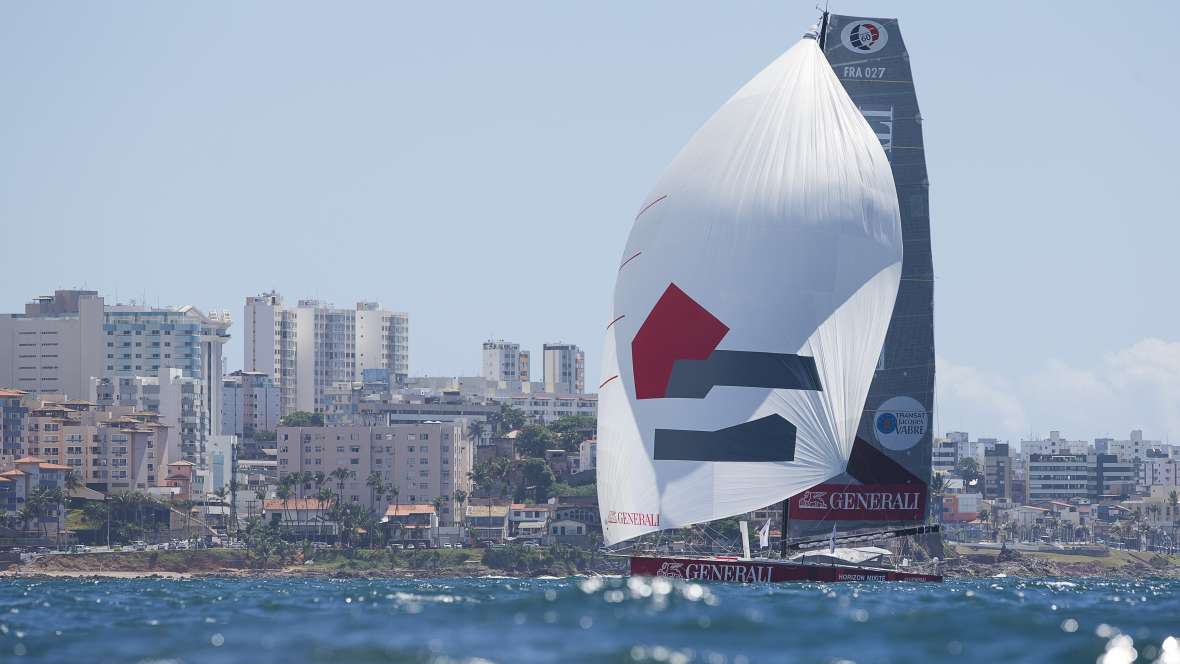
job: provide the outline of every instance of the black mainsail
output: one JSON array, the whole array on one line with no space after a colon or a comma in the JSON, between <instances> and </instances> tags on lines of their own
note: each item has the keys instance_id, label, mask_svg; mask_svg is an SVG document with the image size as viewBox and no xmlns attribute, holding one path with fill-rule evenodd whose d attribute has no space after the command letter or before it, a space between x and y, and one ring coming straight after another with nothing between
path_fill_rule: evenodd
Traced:
<instances>
[{"instance_id":1,"label":"black mainsail","mask_svg":"<svg viewBox=\"0 0 1180 664\"><path fill-rule=\"evenodd\" d=\"M847 472L790 499L789 535L795 537L827 534L835 525L840 532L910 525L923 522L939 508L928 504L928 484L931 476L932 420L935 372L932 263L927 176L921 121L909 59L897 20L825 14L820 42L834 72L879 139L890 161L898 197L904 252L900 286L881 357L871 383Z\"/></svg>"}]
</instances>

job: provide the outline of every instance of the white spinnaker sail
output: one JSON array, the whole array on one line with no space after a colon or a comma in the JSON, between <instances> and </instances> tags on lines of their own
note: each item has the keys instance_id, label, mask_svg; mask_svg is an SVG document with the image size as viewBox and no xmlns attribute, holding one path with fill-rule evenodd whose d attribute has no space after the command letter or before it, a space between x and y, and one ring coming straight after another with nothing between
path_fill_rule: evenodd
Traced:
<instances>
[{"instance_id":1,"label":"white spinnaker sail","mask_svg":"<svg viewBox=\"0 0 1180 664\"><path fill-rule=\"evenodd\" d=\"M662 177L637 216L619 270L605 346L598 423L598 494L606 544L612 544L649 532L727 517L786 499L844 471L896 297L900 276L902 247L897 198L890 166L876 136L850 99L813 39L804 38L737 92L691 139Z\"/></svg>"}]
</instances>

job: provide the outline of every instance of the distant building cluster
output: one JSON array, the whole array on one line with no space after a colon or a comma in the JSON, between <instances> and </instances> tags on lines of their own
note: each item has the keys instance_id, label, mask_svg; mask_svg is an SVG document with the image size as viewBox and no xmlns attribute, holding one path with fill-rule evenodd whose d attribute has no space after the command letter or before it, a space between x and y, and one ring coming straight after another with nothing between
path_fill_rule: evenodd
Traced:
<instances>
[{"instance_id":1,"label":"distant building cluster","mask_svg":"<svg viewBox=\"0 0 1180 664\"><path fill-rule=\"evenodd\" d=\"M1095 532L1110 524L1132 521L1164 539L1171 539L1180 513L1176 492L1180 491L1180 447L1144 438L1142 430L1133 430L1126 439L1069 440L1053 430L1047 438L1020 441L1019 446L989 438L971 440L966 432L951 432L934 440L933 470L942 486L942 521L953 524L978 524L981 514L989 515L991 522L1018 523L1028 531L1070 524L1085 536L1072 532L1058 539L1093 539Z\"/></svg>"},{"instance_id":2,"label":"distant building cluster","mask_svg":"<svg viewBox=\"0 0 1180 664\"><path fill-rule=\"evenodd\" d=\"M548 533L556 507L521 510L485 505L486 515L465 499L476 492L470 475L476 463L504 456L517 460L512 444L493 436L491 424L507 405L523 414L526 422L551 423L570 416L597 417L597 395L585 392L584 352L574 344L555 342L542 345L540 381L532 381L530 353L509 341L490 340L482 344L480 376L411 376L408 314L365 301L344 310L316 300L298 300L292 307L275 291L245 298L242 320L243 368L229 372L222 357L232 321L228 312L203 312L191 306L171 307L108 303L94 290L61 290L28 303L23 314L0 314L0 516L16 515L28 498L27 486L68 486L71 498L137 491L170 501L195 501L190 516L208 524L225 523L233 514L276 519L318 535L324 533L325 485L342 499L378 514L388 526L437 542L476 522L502 525L502 537L585 537L592 525L563 519ZM595 467L597 446L590 440L570 455L558 449L545 459L563 478ZM293 498L281 499L275 493L282 485L294 486ZM45 515L59 528L61 513Z\"/></svg>"}]
</instances>

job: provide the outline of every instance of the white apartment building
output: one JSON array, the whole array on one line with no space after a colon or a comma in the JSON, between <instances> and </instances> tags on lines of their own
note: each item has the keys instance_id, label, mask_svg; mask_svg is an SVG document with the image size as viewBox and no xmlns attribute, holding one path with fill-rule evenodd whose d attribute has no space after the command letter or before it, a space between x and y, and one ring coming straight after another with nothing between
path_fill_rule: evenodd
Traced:
<instances>
[{"instance_id":1,"label":"white apartment building","mask_svg":"<svg viewBox=\"0 0 1180 664\"><path fill-rule=\"evenodd\" d=\"M597 439L588 439L579 444L579 471L596 470L597 452Z\"/></svg>"},{"instance_id":2,"label":"white apartment building","mask_svg":"<svg viewBox=\"0 0 1180 664\"><path fill-rule=\"evenodd\" d=\"M932 472L948 475L956 468L958 444L950 438L939 437L935 436L933 440L932 457Z\"/></svg>"},{"instance_id":3,"label":"white apartment building","mask_svg":"<svg viewBox=\"0 0 1180 664\"><path fill-rule=\"evenodd\" d=\"M334 478L327 479L327 486L343 495L344 500L361 504L383 514L395 498L388 495L378 501L366 481L373 472L379 473L383 481L398 487L396 502L403 504L428 504L440 496L444 501L439 520L444 525L453 525L458 506L454 498L456 489L471 492L472 484L468 474L473 468L474 447L466 438L464 424L456 422L434 422L385 426L280 427L277 436L279 477L302 471L321 472L328 476L338 469L349 470L349 477L341 482Z\"/></svg>"},{"instance_id":4,"label":"white apartment building","mask_svg":"<svg viewBox=\"0 0 1180 664\"><path fill-rule=\"evenodd\" d=\"M224 312L207 315L192 306L165 308L121 304L106 305L96 291L69 290L38 298L26 305L24 314L0 315L0 383L40 395L57 395L76 400L90 396L93 379L117 380L156 375L173 368L183 377L201 383L203 412L193 415L192 425L202 428L192 436L206 436L219 430L222 349L229 337L230 316Z\"/></svg>"},{"instance_id":5,"label":"white apartment building","mask_svg":"<svg viewBox=\"0 0 1180 664\"><path fill-rule=\"evenodd\" d=\"M217 435L210 437L207 447L207 457L205 466L208 471L209 481L205 488L207 492L214 493L224 488L228 491L231 485L239 444L239 437L232 435Z\"/></svg>"},{"instance_id":6,"label":"white apartment building","mask_svg":"<svg viewBox=\"0 0 1180 664\"><path fill-rule=\"evenodd\" d=\"M88 393L90 377L103 375L105 354L103 347L104 301L95 291L59 290L52 296L42 296L25 305L25 313L0 315L0 385L34 393L82 398Z\"/></svg>"},{"instance_id":7,"label":"white apartment building","mask_svg":"<svg viewBox=\"0 0 1180 664\"><path fill-rule=\"evenodd\" d=\"M531 373L529 351L521 351L519 344L502 340L488 340L482 344L482 354L481 377L488 381L529 382Z\"/></svg>"},{"instance_id":8,"label":"white apartment building","mask_svg":"<svg viewBox=\"0 0 1180 664\"><path fill-rule=\"evenodd\" d=\"M252 436L255 431L275 431L281 416L281 398L279 388L267 374L250 371L236 371L223 379L221 391L221 435Z\"/></svg>"},{"instance_id":9,"label":"white apartment building","mask_svg":"<svg viewBox=\"0 0 1180 664\"><path fill-rule=\"evenodd\" d=\"M1050 431L1049 438L1038 440L1022 440L1020 450L1026 458L1030 455L1084 455L1090 452L1090 445L1088 441L1080 440L1068 440L1061 436L1060 431Z\"/></svg>"},{"instance_id":10,"label":"white apartment building","mask_svg":"<svg viewBox=\"0 0 1180 664\"><path fill-rule=\"evenodd\" d=\"M127 376L91 379L90 401L100 407L124 406L137 412L158 414L161 423L171 428L178 445L181 458L203 467L207 450L206 445L211 433L209 398L204 380L185 376L180 368L160 368L157 376Z\"/></svg>"},{"instance_id":11,"label":"white apartment building","mask_svg":"<svg viewBox=\"0 0 1180 664\"><path fill-rule=\"evenodd\" d=\"M557 342L543 344L543 366L545 391L564 394L583 394L585 387L585 379L584 354L576 345Z\"/></svg>"},{"instance_id":12,"label":"white apartment building","mask_svg":"<svg viewBox=\"0 0 1180 664\"><path fill-rule=\"evenodd\" d=\"M269 374L279 386L282 415L294 411L322 412L326 409L325 392L337 383L361 381L365 369L388 369L394 379L402 382L409 373L408 314L381 309L375 302L359 302L354 309L338 309L317 300L300 300L294 308L285 306L280 295L270 292L246 298L244 330L244 370Z\"/></svg>"},{"instance_id":13,"label":"white apartment building","mask_svg":"<svg viewBox=\"0 0 1180 664\"><path fill-rule=\"evenodd\" d=\"M1180 486L1180 460L1172 459L1154 459L1144 462L1142 468L1144 477L1140 483L1149 486Z\"/></svg>"},{"instance_id":14,"label":"white apartment building","mask_svg":"<svg viewBox=\"0 0 1180 664\"><path fill-rule=\"evenodd\" d=\"M541 393L508 395L491 397L493 401L504 402L525 413L529 418L548 423L567 416L576 416L597 417L598 394L576 394L543 392Z\"/></svg>"}]
</instances>

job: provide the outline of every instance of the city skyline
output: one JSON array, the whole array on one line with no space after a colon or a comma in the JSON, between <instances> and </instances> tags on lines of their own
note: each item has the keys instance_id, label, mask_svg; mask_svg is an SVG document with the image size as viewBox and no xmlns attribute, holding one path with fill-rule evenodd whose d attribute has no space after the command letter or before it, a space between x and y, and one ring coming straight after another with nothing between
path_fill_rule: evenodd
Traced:
<instances>
[{"instance_id":1,"label":"city skyline","mask_svg":"<svg viewBox=\"0 0 1180 664\"><path fill-rule=\"evenodd\" d=\"M1 83L24 99L1 110L0 213L10 223L0 258L23 278L0 285L0 311L19 311L28 299L54 289L89 286L110 299L228 311L239 321L242 297L269 290L332 302L376 301L413 315L414 373L479 375L478 343L490 338L509 338L536 352L558 336L586 349L586 386L596 387L613 275L630 221L653 180L695 128L743 81L792 43L816 16L812 6L765 3L719 11L706 4L535 7L517 12L469 6L457 20L437 7L373 7L360 14L294 5L280 17L259 7L14 8L3 26ZM1168 268L1180 228L1160 222L1169 205L1170 156L1180 150L1175 134L1158 131L1154 109L1175 106L1176 90L1156 84L1140 63L1175 61L1177 45L1166 39L1110 38L1127 20L1121 8L1090 2L1059 8L1009 3L988 10L898 2L887 9L905 21L924 118L931 180L938 360L935 430L966 429L1014 439L1055 428L1091 439L1140 427L1167 441L1180 435L1180 310L1172 306ZM1025 26L1052 25L1070 39L1005 41L1016 15ZM1180 18L1172 3L1148 3L1145 10L1162 26ZM50 252L34 251L48 229L66 239ZM227 345L228 369L241 367L240 340ZM840 11L874 13L871 3L849 1ZM412 29L446 20L448 34ZM481 271L479 279L459 278L468 267ZM253 36L271 35L264 52Z\"/></svg>"}]
</instances>

